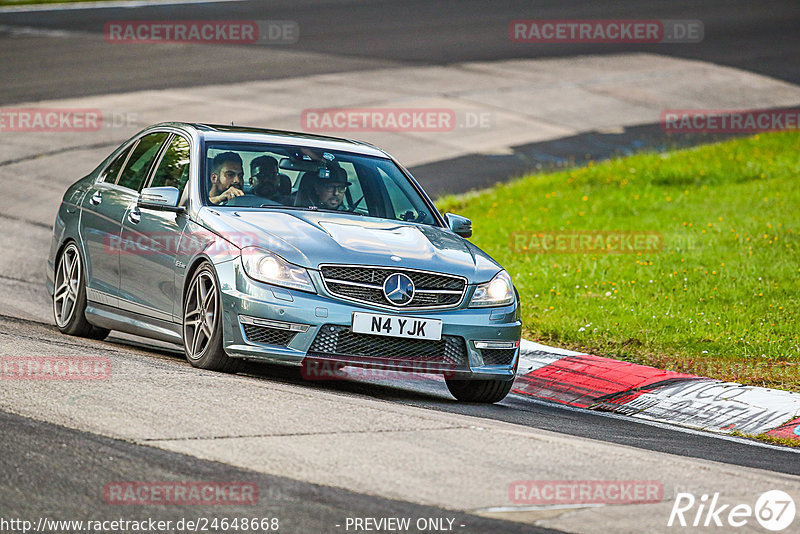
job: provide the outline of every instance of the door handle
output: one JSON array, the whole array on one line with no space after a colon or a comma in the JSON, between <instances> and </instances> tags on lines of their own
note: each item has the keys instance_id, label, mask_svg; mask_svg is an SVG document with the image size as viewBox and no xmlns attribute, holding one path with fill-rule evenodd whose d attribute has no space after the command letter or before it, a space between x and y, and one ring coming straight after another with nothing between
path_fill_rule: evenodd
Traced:
<instances>
[{"instance_id":1,"label":"door handle","mask_svg":"<svg viewBox=\"0 0 800 534\"><path fill-rule=\"evenodd\" d=\"M131 223L136 224L140 223L141 219L141 213L138 207L130 211L128 215L128 218Z\"/></svg>"},{"instance_id":2,"label":"door handle","mask_svg":"<svg viewBox=\"0 0 800 534\"><path fill-rule=\"evenodd\" d=\"M93 205L99 205L102 201L102 195L100 191L96 191L92 197L91 196L90 203Z\"/></svg>"}]
</instances>

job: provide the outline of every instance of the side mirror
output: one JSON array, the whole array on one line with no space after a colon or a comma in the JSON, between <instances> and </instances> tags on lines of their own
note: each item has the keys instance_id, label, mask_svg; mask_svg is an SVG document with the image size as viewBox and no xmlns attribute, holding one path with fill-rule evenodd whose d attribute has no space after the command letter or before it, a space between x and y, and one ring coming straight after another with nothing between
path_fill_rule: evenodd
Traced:
<instances>
[{"instance_id":1,"label":"side mirror","mask_svg":"<svg viewBox=\"0 0 800 534\"><path fill-rule=\"evenodd\" d=\"M181 212L185 211L183 207L178 207L179 197L180 193L178 189L174 187L152 187L148 188L144 188L141 192L137 203L137 207L164 211Z\"/></svg>"},{"instance_id":2,"label":"side mirror","mask_svg":"<svg viewBox=\"0 0 800 534\"><path fill-rule=\"evenodd\" d=\"M445 218L450 229L456 234L467 239L472 236L472 224L469 218L450 213L446 213Z\"/></svg>"}]
</instances>

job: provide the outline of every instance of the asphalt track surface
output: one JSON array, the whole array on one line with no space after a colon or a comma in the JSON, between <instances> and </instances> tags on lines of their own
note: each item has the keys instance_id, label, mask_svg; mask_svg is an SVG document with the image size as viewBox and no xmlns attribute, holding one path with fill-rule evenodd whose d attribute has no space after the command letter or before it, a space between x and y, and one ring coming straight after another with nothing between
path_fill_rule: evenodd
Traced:
<instances>
[{"instance_id":1,"label":"asphalt track surface","mask_svg":"<svg viewBox=\"0 0 800 534\"><path fill-rule=\"evenodd\" d=\"M0 60L4 77L0 87L0 105L41 100L146 89L228 83L411 64L446 64L465 61L644 51L701 59L800 83L800 37L800 11L795 2L651 2L616 2L612 7L598 3L453 1L449 2L238 2L66 12L0 13ZM97 506L97 488L109 480L226 479L237 478L256 482L295 532L327 531L346 516L365 516L382 509L382 515L443 516L442 510L241 470L226 465L107 438L0 412L0 469L5 479L0 488L2 507L32 518L54 512L61 517L78 516ZM511 396L498 405L482 406L455 403L440 383L396 382L390 384L353 381L305 383L295 369L251 364L246 371L254 380L270 380L394 402L419 408L502 421L617 444L800 476L800 463L796 452L657 425ZM165 45L161 47L113 46L103 42L102 27L109 20L219 19L296 20L301 28L301 41L289 47L247 47L194 45ZM697 44L645 45L526 45L511 43L506 35L510 19L607 19L620 18L699 19L705 24L705 41ZM471 532L544 532L548 530L460 514ZM109 343L146 355L173 360L175 366L184 366L179 353L115 337ZM43 329L43 338L55 334L55 327L2 316L2 334L13 336ZM199 514L197 509L149 507L146 516L170 518ZM115 514L140 519L143 511L133 509ZM64 34L43 34L39 30L65 30Z\"/></svg>"},{"instance_id":2,"label":"asphalt track surface","mask_svg":"<svg viewBox=\"0 0 800 534\"><path fill-rule=\"evenodd\" d=\"M113 439L0 411L0 468L5 482L0 486L0 501L5 517L96 520L123 519L140 521L146 518L176 521L182 518L211 517L279 517L283 532L338 532L347 517L453 517L463 533L557 532L529 525L499 521L467 513L384 498L240 468L119 439ZM586 437L614 444L727 463L734 472L737 465L792 475L800 474L797 451L751 444L739 439L724 439L693 431L682 431L662 425L643 424L624 417L570 409L513 395L495 406L459 404L450 397L441 381L304 381L296 368L251 363L240 373L241 379L269 384L269 388L284 386L301 387L308 392L383 402L536 428L582 438ZM104 501L103 487L112 481L222 481L255 483L259 489L258 505L218 506L166 505L115 506ZM17 343L82 350L84 354L111 354L152 361L156 372L192 372L179 350L114 335L103 343L64 337L51 325L0 316L0 339L15 339ZM126 402L123 398L108 400Z\"/></svg>"},{"instance_id":3,"label":"asphalt track surface","mask_svg":"<svg viewBox=\"0 0 800 534\"><path fill-rule=\"evenodd\" d=\"M301 386L311 391L320 390L408 405L419 408L507 422L534 428L649 450L755 468L792 475L800 475L800 454L796 450L760 444L751 440L722 436L660 424L649 424L623 416L567 407L556 403L534 400L521 395L512 394L500 403L492 405L458 403L453 399L441 379L423 380L404 380L393 377L387 380L374 379L306 381L302 376L299 368L251 362L239 373L258 380ZM111 351L116 347L144 355L150 355L180 367L186 364L181 347L164 344L154 344L147 340L112 334L106 343ZM0 315L0 324L5 330L4 335L40 340L48 345L63 341L79 346L84 342L79 338L62 336L53 325L34 323Z\"/></svg>"},{"instance_id":4,"label":"asphalt track surface","mask_svg":"<svg viewBox=\"0 0 800 534\"><path fill-rule=\"evenodd\" d=\"M719 63L800 84L800 11L795 0L638 1L594 2L479 0L415 0L399 2L380 0L348 0L306 1L280 0L177 5L0 14L0 63L3 67L3 81L0 85L0 104L148 89L230 83L399 65L444 65L458 62L551 57L642 51ZM108 44L102 39L105 22L122 20L292 20L299 24L300 38L296 44L263 46L164 45L160 46ZM508 38L509 22L518 19L660 19L701 20L706 32L703 42L678 44L519 44ZM61 37L18 31L22 28L65 31ZM414 80L397 80L400 85Z\"/></svg>"},{"instance_id":5,"label":"asphalt track surface","mask_svg":"<svg viewBox=\"0 0 800 534\"><path fill-rule=\"evenodd\" d=\"M23 102L142 90L213 85L412 65L448 65L460 62L643 52L709 61L800 84L800 10L794 0L675 2L625 0L612 3L543 1L417 0L399 2L350 0L284 1L244 1L115 8L0 13L0 63L4 77L0 87L0 107ZM507 155L475 154L410 168L419 180L434 185L427 190L432 195L488 186L531 171L562 167L648 149L659 150L719 140L720 135L667 136L656 123L616 132L592 132L572 138L516 147ZM704 38L700 43L640 44L529 44L512 42L508 36L509 22L518 19L629 19L700 20L704 26ZM104 40L105 23L125 20L286 20L298 23L300 38L296 43L281 45L223 45L193 44L132 45L112 44ZM398 80L400 85L414 80Z\"/></svg>"},{"instance_id":6,"label":"asphalt track surface","mask_svg":"<svg viewBox=\"0 0 800 534\"><path fill-rule=\"evenodd\" d=\"M0 432L0 446L3 450L0 465L5 478L0 488L0 499L4 513L13 510L18 517L59 519L104 520L125 519L131 521L141 521L145 518L176 523L182 519L237 517L278 518L282 532L328 532L340 530L348 517L374 517L377 511L384 517L449 518L464 531L516 533L531 532L544 534L558 531L398 501L362 495L334 488L305 483L287 478L262 474L163 450L136 445L0 412L0 428L15 430ZM227 505L222 513L219 508L193 505L148 506L138 505L121 506L104 503L104 484L132 480L225 481L258 485L258 504Z\"/></svg>"}]
</instances>

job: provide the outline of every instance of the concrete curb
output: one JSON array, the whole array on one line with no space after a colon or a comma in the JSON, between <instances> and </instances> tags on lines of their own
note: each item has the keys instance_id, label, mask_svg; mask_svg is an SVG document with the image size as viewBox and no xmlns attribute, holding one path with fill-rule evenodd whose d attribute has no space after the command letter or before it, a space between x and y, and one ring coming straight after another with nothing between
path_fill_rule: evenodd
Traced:
<instances>
[{"instance_id":1,"label":"concrete curb","mask_svg":"<svg viewBox=\"0 0 800 534\"><path fill-rule=\"evenodd\" d=\"M709 431L727 433L763 434L800 441L800 393L750 386L653 368L612 359L550 347L525 340L521 344L520 366L513 393L582 408L606 411Z\"/></svg>"}]
</instances>

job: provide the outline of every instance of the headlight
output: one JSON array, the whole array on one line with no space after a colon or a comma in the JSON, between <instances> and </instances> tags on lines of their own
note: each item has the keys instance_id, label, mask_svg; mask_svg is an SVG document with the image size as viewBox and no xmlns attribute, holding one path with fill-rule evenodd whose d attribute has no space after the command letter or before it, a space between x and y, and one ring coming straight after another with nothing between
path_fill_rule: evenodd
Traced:
<instances>
[{"instance_id":1,"label":"headlight","mask_svg":"<svg viewBox=\"0 0 800 534\"><path fill-rule=\"evenodd\" d=\"M299 290L311 292L316 292L306 269L292 264L275 254L256 247L247 247L241 250L241 258L246 274L256 280L267 283Z\"/></svg>"},{"instance_id":2,"label":"headlight","mask_svg":"<svg viewBox=\"0 0 800 534\"><path fill-rule=\"evenodd\" d=\"M501 306L510 304L515 301L515 295L511 278L505 270L498 272L491 281L477 286L470 303L470 307L480 307Z\"/></svg>"}]
</instances>

